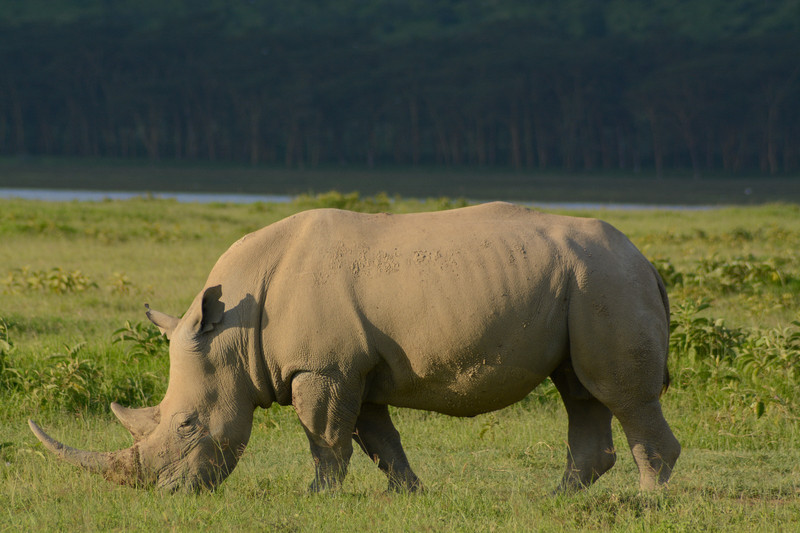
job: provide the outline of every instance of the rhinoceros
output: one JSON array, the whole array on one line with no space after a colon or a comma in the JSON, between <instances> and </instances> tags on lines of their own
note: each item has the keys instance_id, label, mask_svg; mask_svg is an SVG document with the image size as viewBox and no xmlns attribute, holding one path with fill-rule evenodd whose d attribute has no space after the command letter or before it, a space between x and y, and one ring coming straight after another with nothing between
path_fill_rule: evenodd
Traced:
<instances>
[{"instance_id":1,"label":"rhinoceros","mask_svg":"<svg viewBox=\"0 0 800 533\"><path fill-rule=\"evenodd\" d=\"M603 221L544 214L511 204L498 202L442 212L393 215L322 209L299 213L243 237L223 254L182 319L149 309L146 314L171 341L168 390L159 406L131 409L112 403L111 409L135 439L131 448L108 453L81 451L56 442L30 420L32 431L56 456L122 484L192 490L217 487L234 469L249 440L255 407L292 404L308 438L315 468L311 491L340 487L356 442L388 478L390 490L416 490L422 486L409 464L387 406L427 410L465 418L498 409L520 401L549 376L562 397L568 416L568 461L558 489L569 490L588 486L616 463L611 428L612 415L619 419L638 468L641 489L654 489L668 482L681 448L662 414L660 398L668 383L669 305L660 274L623 234Z\"/></svg>"}]
</instances>

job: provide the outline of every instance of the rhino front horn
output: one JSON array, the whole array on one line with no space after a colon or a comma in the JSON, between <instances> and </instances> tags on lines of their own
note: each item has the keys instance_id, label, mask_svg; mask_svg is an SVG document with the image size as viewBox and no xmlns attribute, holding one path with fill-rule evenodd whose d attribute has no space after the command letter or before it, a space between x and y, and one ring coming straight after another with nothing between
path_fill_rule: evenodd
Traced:
<instances>
[{"instance_id":1,"label":"rhino front horn","mask_svg":"<svg viewBox=\"0 0 800 533\"><path fill-rule=\"evenodd\" d=\"M90 472L100 474L106 479L124 485L141 485L142 479L138 451L135 445L131 448L114 452L93 452L76 449L63 444L47 435L34 421L27 420L32 431L45 447L59 458L69 463L83 468Z\"/></svg>"}]
</instances>

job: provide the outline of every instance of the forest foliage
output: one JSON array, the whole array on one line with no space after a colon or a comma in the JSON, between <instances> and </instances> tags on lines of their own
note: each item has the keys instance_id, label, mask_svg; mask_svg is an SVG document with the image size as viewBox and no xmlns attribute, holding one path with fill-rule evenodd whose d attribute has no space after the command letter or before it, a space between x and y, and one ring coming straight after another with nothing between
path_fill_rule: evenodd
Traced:
<instances>
[{"instance_id":1,"label":"forest foliage","mask_svg":"<svg viewBox=\"0 0 800 533\"><path fill-rule=\"evenodd\" d=\"M23 3L1 0L0 26L0 155L148 158L152 160L232 161L302 167L336 164L373 166L422 165L502 167L575 171L616 170L662 174L666 172L792 174L800 168L800 68L800 1L731 0L634 2L630 0L504 1L469 0L338 2L207 1L203 2L32 0Z\"/></svg>"}]
</instances>

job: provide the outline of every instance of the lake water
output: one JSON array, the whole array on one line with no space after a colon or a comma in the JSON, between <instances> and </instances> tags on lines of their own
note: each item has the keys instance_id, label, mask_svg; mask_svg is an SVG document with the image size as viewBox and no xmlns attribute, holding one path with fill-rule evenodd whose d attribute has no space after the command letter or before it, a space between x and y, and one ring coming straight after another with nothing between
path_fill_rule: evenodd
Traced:
<instances>
[{"instance_id":1,"label":"lake water","mask_svg":"<svg viewBox=\"0 0 800 533\"><path fill-rule=\"evenodd\" d=\"M8 199L13 198L46 201L64 201L97 202L108 200L125 200L140 198L172 199L182 203L227 203L246 204L259 202L272 203L288 203L294 198L289 195L275 195L208 193L177 192L109 191L40 189L0 188L0 198ZM604 209L615 210L679 210L684 211L713 209L715 206L695 205L664 205L621 203L565 202L515 202L528 206L549 209L588 210Z\"/></svg>"},{"instance_id":2,"label":"lake water","mask_svg":"<svg viewBox=\"0 0 800 533\"><path fill-rule=\"evenodd\" d=\"M108 200L127 200L137 198L148 198L173 199L182 203L234 203L243 204L261 202L284 203L290 202L293 196L283 195L261 195L214 193L167 192L108 191L76 190L0 188L0 198L14 198L45 201L65 201L98 202Z\"/></svg>"}]
</instances>

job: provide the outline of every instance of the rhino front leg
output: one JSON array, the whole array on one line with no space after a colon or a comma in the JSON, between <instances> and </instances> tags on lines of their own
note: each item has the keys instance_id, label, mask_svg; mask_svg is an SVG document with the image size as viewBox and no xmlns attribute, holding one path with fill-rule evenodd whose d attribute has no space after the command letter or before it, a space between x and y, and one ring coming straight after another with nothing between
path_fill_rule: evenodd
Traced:
<instances>
[{"instance_id":1,"label":"rhino front leg","mask_svg":"<svg viewBox=\"0 0 800 533\"><path fill-rule=\"evenodd\" d=\"M322 440L305 428L309 440L312 457L315 465L315 477L309 488L309 492L320 492L339 488L346 475L349 462L353 450L351 446L330 446L326 441Z\"/></svg>"},{"instance_id":2,"label":"rhino front leg","mask_svg":"<svg viewBox=\"0 0 800 533\"><path fill-rule=\"evenodd\" d=\"M356 423L356 430L353 434L353 438L370 458L387 477L389 491L415 491L421 488L421 483L411 468L401 444L399 433L392 423L387 406L369 403L361 405L361 410Z\"/></svg>"},{"instance_id":3,"label":"rhino front leg","mask_svg":"<svg viewBox=\"0 0 800 533\"><path fill-rule=\"evenodd\" d=\"M558 490L567 491L588 487L615 464L616 458L613 442L611 424L612 414L610 410L593 396L580 382L569 364L563 364L550 376L561 396L568 414L568 452L566 469Z\"/></svg>"},{"instance_id":4,"label":"rhino front leg","mask_svg":"<svg viewBox=\"0 0 800 533\"><path fill-rule=\"evenodd\" d=\"M355 426L361 393L361 386L345 386L341 381L318 374L308 372L300 374L292 380L292 404L309 439L310 449L315 465L315 478L309 489L314 492L338 488L345 477L353 448L351 438Z\"/></svg>"}]
</instances>

